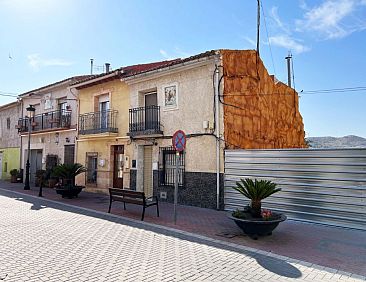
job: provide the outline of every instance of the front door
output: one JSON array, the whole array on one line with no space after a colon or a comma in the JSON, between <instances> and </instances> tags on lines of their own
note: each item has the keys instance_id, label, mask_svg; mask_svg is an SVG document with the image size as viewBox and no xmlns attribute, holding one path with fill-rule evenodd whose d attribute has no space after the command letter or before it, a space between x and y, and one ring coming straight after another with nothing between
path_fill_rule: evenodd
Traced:
<instances>
[{"instance_id":1,"label":"front door","mask_svg":"<svg viewBox=\"0 0 366 282\"><path fill-rule=\"evenodd\" d=\"M34 184L35 183L35 179L36 173L37 171L42 169L42 150L38 149L32 149L30 152L30 182Z\"/></svg>"},{"instance_id":2,"label":"front door","mask_svg":"<svg viewBox=\"0 0 366 282\"><path fill-rule=\"evenodd\" d=\"M157 124L158 120L158 113L156 108L157 104L157 93L151 93L145 95L145 130L152 129L156 129Z\"/></svg>"},{"instance_id":3,"label":"front door","mask_svg":"<svg viewBox=\"0 0 366 282\"><path fill-rule=\"evenodd\" d=\"M146 197L150 197L153 196L153 182L152 163L152 146L144 146L144 153L143 170L144 192Z\"/></svg>"},{"instance_id":4,"label":"front door","mask_svg":"<svg viewBox=\"0 0 366 282\"><path fill-rule=\"evenodd\" d=\"M115 188L119 188L123 189L123 168L124 150L124 146L122 145L116 145L118 146L113 146L114 154L113 152L114 157L114 161L113 178L113 187Z\"/></svg>"}]
</instances>

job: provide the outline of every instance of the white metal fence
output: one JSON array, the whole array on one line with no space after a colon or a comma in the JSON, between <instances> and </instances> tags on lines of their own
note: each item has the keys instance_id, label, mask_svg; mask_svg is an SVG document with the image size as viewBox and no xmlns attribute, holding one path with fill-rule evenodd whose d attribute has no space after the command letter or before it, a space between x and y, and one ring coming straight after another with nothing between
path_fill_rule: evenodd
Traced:
<instances>
[{"instance_id":1,"label":"white metal fence","mask_svg":"<svg viewBox=\"0 0 366 282\"><path fill-rule=\"evenodd\" d=\"M248 201L231 187L242 178L254 178L271 180L279 184L282 190L263 201L263 207L276 211L284 212L290 218L305 221L366 230L366 149L290 149L286 150L225 150L225 210L232 210L244 206Z\"/></svg>"}]
</instances>

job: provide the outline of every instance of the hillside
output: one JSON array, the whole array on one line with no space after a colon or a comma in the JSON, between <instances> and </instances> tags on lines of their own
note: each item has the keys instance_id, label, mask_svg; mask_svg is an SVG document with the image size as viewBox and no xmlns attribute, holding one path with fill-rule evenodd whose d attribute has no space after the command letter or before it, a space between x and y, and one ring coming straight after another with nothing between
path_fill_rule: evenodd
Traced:
<instances>
[{"instance_id":1,"label":"hillside","mask_svg":"<svg viewBox=\"0 0 366 282\"><path fill-rule=\"evenodd\" d=\"M310 144L311 148L366 148L366 138L363 138L358 136L352 135L347 135L349 136L339 137L329 137L331 136L323 137L310 137L306 138Z\"/></svg>"}]
</instances>

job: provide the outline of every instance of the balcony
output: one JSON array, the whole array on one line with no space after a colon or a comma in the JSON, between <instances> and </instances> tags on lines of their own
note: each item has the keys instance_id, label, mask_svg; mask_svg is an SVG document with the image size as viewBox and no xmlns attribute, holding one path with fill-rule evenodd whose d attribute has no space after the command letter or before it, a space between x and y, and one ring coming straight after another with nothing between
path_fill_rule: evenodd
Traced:
<instances>
[{"instance_id":1,"label":"balcony","mask_svg":"<svg viewBox=\"0 0 366 282\"><path fill-rule=\"evenodd\" d=\"M160 106L148 106L146 107L142 107L129 109L129 130L128 135L132 137L143 135L164 134L161 128L160 119Z\"/></svg>"},{"instance_id":2,"label":"balcony","mask_svg":"<svg viewBox=\"0 0 366 282\"><path fill-rule=\"evenodd\" d=\"M67 110L61 110L57 111L54 111L36 115L32 118L31 122L32 128L32 132L44 131L56 129L66 129L70 128L71 124L71 111ZM28 128L29 118L19 118L17 128L20 133L24 132L28 132Z\"/></svg>"},{"instance_id":3,"label":"balcony","mask_svg":"<svg viewBox=\"0 0 366 282\"><path fill-rule=\"evenodd\" d=\"M118 112L117 110L110 110L106 111L98 112L93 112L79 115L79 134L82 135L92 134L109 133L118 133L118 129L116 125L117 116Z\"/></svg>"}]
</instances>

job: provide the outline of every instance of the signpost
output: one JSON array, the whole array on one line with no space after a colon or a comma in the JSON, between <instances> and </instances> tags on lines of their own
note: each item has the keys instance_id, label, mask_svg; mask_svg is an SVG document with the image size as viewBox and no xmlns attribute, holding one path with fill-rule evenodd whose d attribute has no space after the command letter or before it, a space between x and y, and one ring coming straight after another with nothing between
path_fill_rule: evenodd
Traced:
<instances>
[{"instance_id":1,"label":"signpost","mask_svg":"<svg viewBox=\"0 0 366 282\"><path fill-rule=\"evenodd\" d=\"M185 133L181 130L177 130L174 134L172 138L172 142L173 146L176 151L176 158L175 179L174 200L174 224L176 224L177 214L177 207L178 189L179 183L178 174L180 158L180 152L184 151L184 150L186 146L186 137Z\"/></svg>"}]
</instances>

